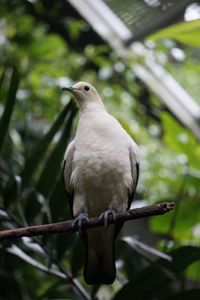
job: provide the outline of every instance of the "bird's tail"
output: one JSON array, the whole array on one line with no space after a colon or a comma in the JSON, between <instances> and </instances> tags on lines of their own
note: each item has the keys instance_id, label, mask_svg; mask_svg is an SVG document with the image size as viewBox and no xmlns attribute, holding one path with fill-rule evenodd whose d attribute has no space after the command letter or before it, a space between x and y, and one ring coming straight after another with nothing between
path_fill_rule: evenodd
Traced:
<instances>
[{"instance_id":1,"label":"bird's tail","mask_svg":"<svg viewBox=\"0 0 200 300\"><path fill-rule=\"evenodd\" d=\"M108 227L94 228L87 231L84 238L86 245L86 258L84 270L84 275L85 281L89 284L111 284L114 282L116 274L115 262L114 245L114 225L109 225Z\"/></svg>"}]
</instances>

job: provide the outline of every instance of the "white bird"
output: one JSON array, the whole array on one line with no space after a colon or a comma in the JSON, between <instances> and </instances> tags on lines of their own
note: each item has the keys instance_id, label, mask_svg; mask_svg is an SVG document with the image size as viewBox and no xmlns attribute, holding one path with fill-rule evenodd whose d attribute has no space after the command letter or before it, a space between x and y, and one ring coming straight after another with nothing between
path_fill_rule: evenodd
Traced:
<instances>
[{"instance_id":1,"label":"white bird","mask_svg":"<svg viewBox=\"0 0 200 300\"><path fill-rule=\"evenodd\" d=\"M80 115L78 126L74 140L68 146L64 158L64 166L63 171L64 175L65 187L72 200L72 209L74 218L74 224L78 223L81 228L83 222L88 220L88 217L95 217L100 216L106 222L110 213L114 218L116 213L125 212L130 207L137 184L139 173L139 165L138 148L136 144L115 118L108 113L98 93L94 87L88 83L84 82L80 82L69 88L63 88L72 93L79 107ZM86 245L86 258L84 270L84 275L85 281L89 284L111 284L115 279L116 272L114 250L114 241L117 234L123 224L113 224L108 226L82 230L82 236Z\"/></svg>"}]
</instances>

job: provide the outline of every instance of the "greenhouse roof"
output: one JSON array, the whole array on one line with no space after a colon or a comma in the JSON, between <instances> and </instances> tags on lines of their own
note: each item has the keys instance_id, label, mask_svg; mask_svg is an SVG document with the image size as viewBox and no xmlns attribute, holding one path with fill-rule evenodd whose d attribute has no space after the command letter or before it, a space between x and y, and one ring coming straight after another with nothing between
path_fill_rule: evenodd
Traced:
<instances>
[{"instance_id":1,"label":"greenhouse roof","mask_svg":"<svg viewBox=\"0 0 200 300\"><path fill-rule=\"evenodd\" d=\"M135 1L127 0L120 1L114 0L67 0L105 41L116 51L120 58L124 60L127 55L131 50L135 57L145 57L144 63L137 63L130 66L138 78L144 82L158 97L180 121L192 131L199 140L200 138L200 107L193 99L175 79L163 66L156 62L153 52L145 47L143 43L139 41L147 35L157 30L166 26L182 20L185 8L194 1L184 0L180 1L170 0L133 0Z\"/></svg>"},{"instance_id":2,"label":"greenhouse roof","mask_svg":"<svg viewBox=\"0 0 200 300\"><path fill-rule=\"evenodd\" d=\"M117 1L115 0L105 0L104 2L108 5L119 18L127 27L131 31L132 35L128 43L139 40L148 35L159 29L178 21L182 17L185 10L188 5L194 1L188 0L183 0L179 1L175 0L143 0L145 1L137 0L132 1L130 0Z\"/></svg>"}]
</instances>

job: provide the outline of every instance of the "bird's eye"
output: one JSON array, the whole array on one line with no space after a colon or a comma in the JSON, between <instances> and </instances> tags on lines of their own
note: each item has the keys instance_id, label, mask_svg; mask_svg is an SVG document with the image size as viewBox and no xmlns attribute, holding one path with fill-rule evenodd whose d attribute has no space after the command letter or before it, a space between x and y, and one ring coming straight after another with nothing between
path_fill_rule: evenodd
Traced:
<instances>
[{"instance_id":1,"label":"bird's eye","mask_svg":"<svg viewBox=\"0 0 200 300\"><path fill-rule=\"evenodd\" d=\"M90 87L89 89L89 86L84 86L84 90L87 91L89 91Z\"/></svg>"}]
</instances>

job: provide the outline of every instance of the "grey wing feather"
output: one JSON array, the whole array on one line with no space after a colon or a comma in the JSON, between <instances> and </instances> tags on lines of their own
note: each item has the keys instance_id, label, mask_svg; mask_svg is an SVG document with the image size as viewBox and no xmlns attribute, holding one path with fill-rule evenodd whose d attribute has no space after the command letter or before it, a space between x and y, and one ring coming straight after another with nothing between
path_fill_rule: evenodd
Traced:
<instances>
[{"instance_id":1,"label":"grey wing feather","mask_svg":"<svg viewBox=\"0 0 200 300\"><path fill-rule=\"evenodd\" d=\"M128 204L127 209L130 209L131 203L132 203L135 192L137 185L139 177L139 171L140 171L138 155L138 151L134 146L134 150L133 147L130 151L130 155L131 169L133 184L132 188L129 194Z\"/></svg>"},{"instance_id":2,"label":"grey wing feather","mask_svg":"<svg viewBox=\"0 0 200 300\"><path fill-rule=\"evenodd\" d=\"M63 173L65 188L67 192L67 195L69 199L69 201L71 212L72 212L73 203L73 199L74 189L71 178L73 169L73 165L74 155L75 150L74 141L72 141L68 146L65 154L63 168Z\"/></svg>"},{"instance_id":3,"label":"grey wing feather","mask_svg":"<svg viewBox=\"0 0 200 300\"><path fill-rule=\"evenodd\" d=\"M131 171L133 183L131 190L129 190L128 197L127 210L129 210L131 206L135 192L138 181L139 175L139 162L137 146L134 143L134 148L133 146L130 150L130 155ZM114 238L116 238L116 237L120 231L124 223L125 222L123 222L115 224L115 231Z\"/></svg>"}]
</instances>

